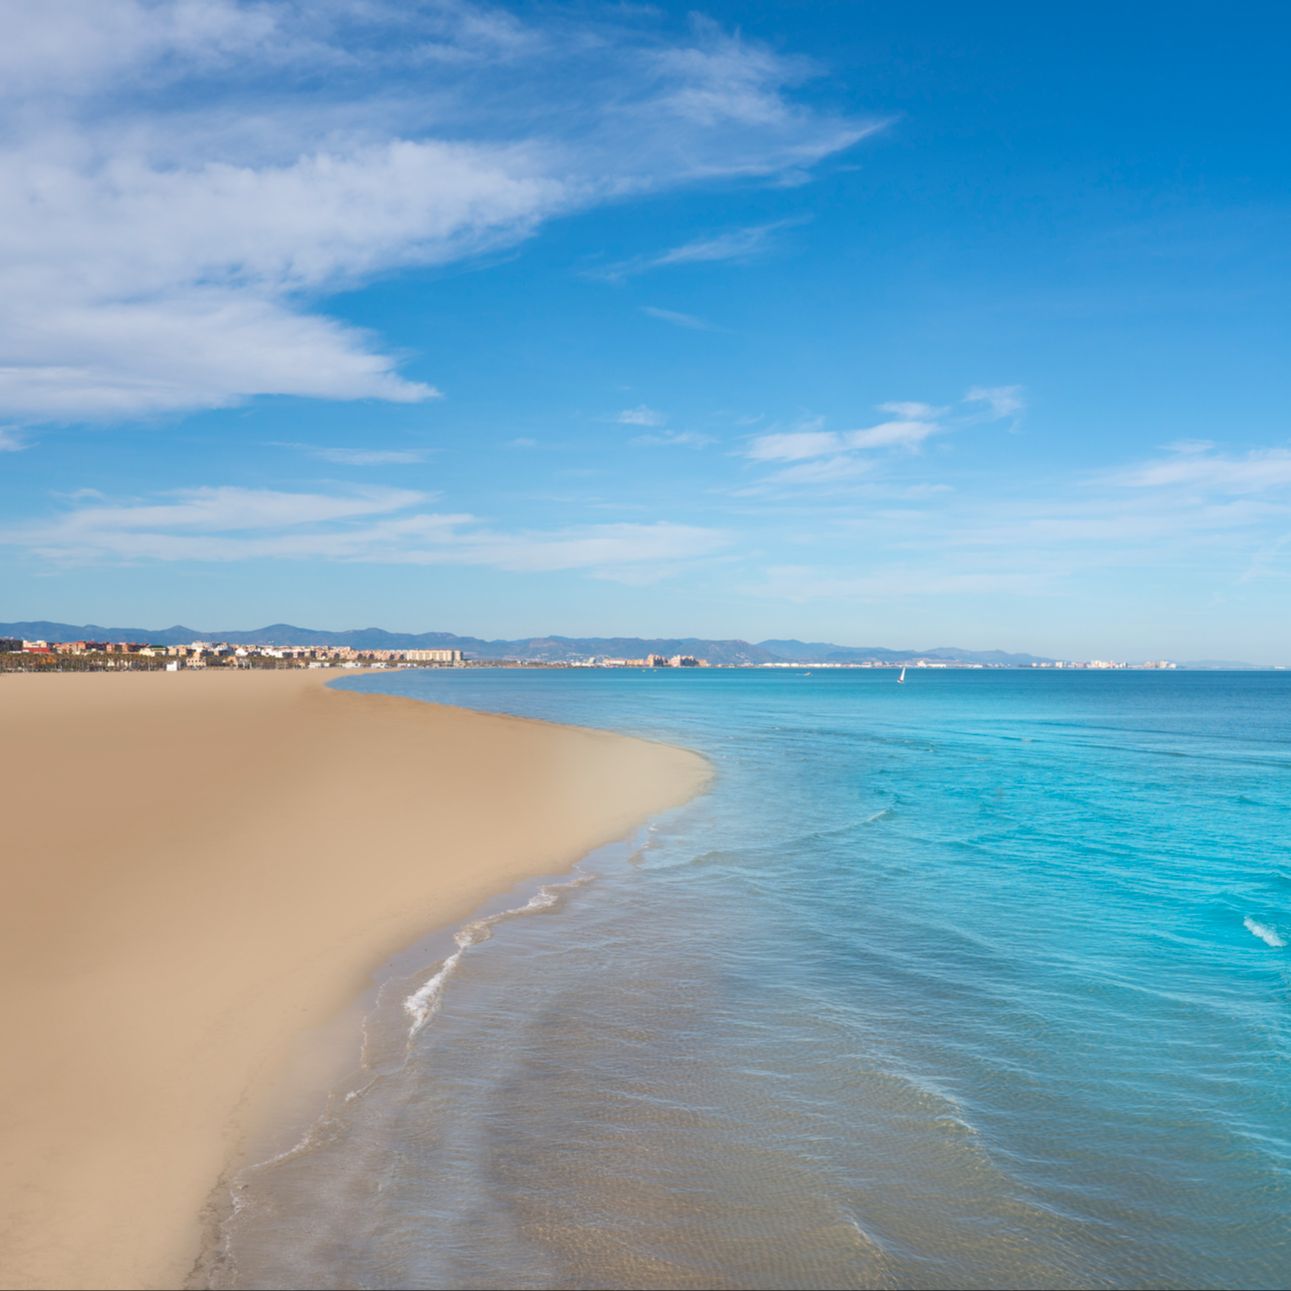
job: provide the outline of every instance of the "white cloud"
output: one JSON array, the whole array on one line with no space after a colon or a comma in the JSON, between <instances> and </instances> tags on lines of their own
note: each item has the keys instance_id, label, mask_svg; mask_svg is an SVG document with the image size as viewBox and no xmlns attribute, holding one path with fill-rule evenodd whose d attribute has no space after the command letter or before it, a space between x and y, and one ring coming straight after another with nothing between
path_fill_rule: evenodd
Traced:
<instances>
[{"instance_id":1,"label":"white cloud","mask_svg":"<svg viewBox=\"0 0 1291 1291\"><path fill-rule=\"evenodd\" d=\"M898 447L916 447L929 437L945 428L939 421L906 419L879 423L873 426L846 432L832 432L817 430L771 433L755 437L747 450L746 456L758 461L790 461L822 457L850 451Z\"/></svg>"},{"instance_id":2,"label":"white cloud","mask_svg":"<svg viewBox=\"0 0 1291 1291\"><path fill-rule=\"evenodd\" d=\"M276 559L316 559L383 564L476 566L523 572L583 571L605 577L630 568L660 576L728 546L728 537L712 528L665 522L567 526L547 530L498 531L471 514L430 512L422 509L434 496L413 490L369 488L339 494L297 493L229 487L207 487L176 492L157 501L75 506L54 519L0 531L0 543L21 548L51 561L83 564L158 561L221 562Z\"/></svg>"},{"instance_id":3,"label":"white cloud","mask_svg":"<svg viewBox=\"0 0 1291 1291\"><path fill-rule=\"evenodd\" d=\"M364 449L303 445L292 445L314 457L334 464L356 466L414 464L425 462L430 450L408 449Z\"/></svg>"},{"instance_id":4,"label":"white cloud","mask_svg":"<svg viewBox=\"0 0 1291 1291\"><path fill-rule=\"evenodd\" d=\"M652 306L641 306L641 312L653 318L687 330L710 331L717 330L714 325L699 317L679 311L670 310Z\"/></svg>"},{"instance_id":5,"label":"white cloud","mask_svg":"<svg viewBox=\"0 0 1291 1291\"><path fill-rule=\"evenodd\" d=\"M1176 449L1171 456L1149 461L1111 476L1112 482L1126 487L1143 488L1190 488L1205 492L1236 494L1256 493L1291 486L1291 449L1277 448L1250 451L1242 455L1230 455L1210 451L1210 445L1202 441L1185 441L1172 447Z\"/></svg>"},{"instance_id":6,"label":"white cloud","mask_svg":"<svg viewBox=\"0 0 1291 1291\"><path fill-rule=\"evenodd\" d=\"M950 409L946 407L939 407L918 401L890 401L879 405L879 410L907 420L934 420L948 413Z\"/></svg>"},{"instance_id":7,"label":"white cloud","mask_svg":"<svg viewBox=\"0 0 1291 1291\"><path fill-rule=\"evenodd\" d=\"M771 234L787 226L788 221L777 222L731 230L712 237L692 241L665 251L651 258L644 267L649 268L732 260L745 260L765 250Z\"/></svg>"},{"instance_id":8,"label":"white cloud","mask_svg":"<svg viewBox=\"0 0 1291 1291\"><path fill-rule=\"evenodd\" d=\"M714 437L700 432L678 431L662 431L657 433L645 434L634 437L630 443L645 446L680 446L702 448L715 442Z\"/></svg>"},{"instance_id":9,"label":"white cloud","mask_svg":"<svg viewBox=\"0 0 1291 1291\"><path fill-rule=\"evenodd\" d=\"M1215 578L1229 586L1276 574L1278 567L1277 538L1286 533L1291 507L1285 497L1205 495L1192 488L1127 489L1103 478L1080 481L1055 493L1037 488L1028 495L953 494L932 505L920 505L919 493L906 493L910 507L881 506L853 509L835 521L840 536L827 538L828 560L837 565L839 554L853 551L869 591L882 590L881 580L892 574L898 586L886 594L897 595L901 587L926 588L942 577L961 584L979 574L1006 589L1011 581L1039 592L1059 590L1074 579L1102 578L1110 571L1135 571L1130 587L1150 571L1151 578L1201 584ZM1274 553L1266 562L1252 564L1252 549Z\"/></svg>"},{"instance_id":10,"label":"white cloud","mask_svg":"<svg viewBox=\"0 0 1291 1291\"><path fill-rule=\"evenodd\" d=\"M661 268L728 261L745 262L767 252L771 248L774 235L785 228L801 224L803 219L787 219L764 224L739 228L691 241L651 255L635 257L601 269L590 271L593 277L613 282ZM654 312L646 306L646 312Z\"/></svg>"},{"instance_id":11,"label":"white cloud","mask_svg":"<svg viewBox=\"0 0 1291 1291\"><path fill-rule=\"evenodd\" d=\"M168 56L217 66L226 57L251 53L257 43L274 40L276 22L267 5L241 5L225 0L150 5L139 0L56 0L50 3L14 7L6 15L5 40L0 46L0 92L11 99L37 92L44 95L83 96L100 89L113 77Z\"/></svg>"},{"instance_id":12,"label":"white cloud","mask_svg":"<svg viewBox=\"0 0 1291 1291\"><path fill-rule=\"evenodd\" d=\"M870 462L850 456L835 456L802 462L774 473L770 478L770 483L795 485L810 484L825 484L854 479L870 470L872 466Z\"/></svg>"},{"instance_id":13,"label":"white cloud","mask_svg":"<svg viewBox=\"0 0 1291 1291\"><path fill-rule=\"evenodd\" d=\"M976 403L984 405L984 414L991 419L1000 420L1018 415L1026 408L1021 386L1011 385L994 387L973 387L963 396L966 403Z\"/></svg>"},{"instance_id":14,"label":"white cloud","mask_svg":"<svg viewBox=\"0 0 1291 1291\"><path fill-rule=\"evenodd\" d=\"M820 418L795 431L766 433L751 438L744 455L755 462L820 462L816 467L782 470L769 478L769 483L790 484L827 483L859 475L870 468L857 454L884 449L918 450L927 439L983 420L983 414L971 411L955 414L952 409L914 401L890 401L879 405L880 410L894 415L895 419L848 431L826 431ZM1015 414L1022 408L1021 387L1003 387L987 391L977 387L966 396L965 404L986 404L986 420L998 420Z\"/></svg>"},{"instance_id":15,"label":"white cloud","mask_svg":"<svg viewBox=\"0 0 1291 1291\"><path fill-rule=\"evenodd\" d=\"M9 361L0 366L0 409L29 420L100 418L121 419L143 414L225 406L251 394L282 394L337 399L375 398L410 403L437 395L429 385L406 381L393 370L393 360L367 349L364 334L320 316L297 313L273 301L222 289L195 288L142 302L77 301L45 294L44 303L22 327L17 296L0 297L0 334Z\"/></svg>"},{"instance_id":16,"label":"white cloud","mask_svg":"<svg viewBox=\"0 0 1291 1291\"><path fill-rule=\"evenodd\" d=\"M835 432L809 431L775 432L754 437L745 455L756 461L795 461L836 453L846 446L843 436Z\"/></svg>"},{"instance_id":17,"label":"white cloud","mask_svg":"<svg viewBox=\"0 0 1291 1291\"><path fill-rule=\"evenodd\" d=\"M919 445L926 439L944 428L938 421L910 419L879 423L874 426L846 433L843 438L849 448L862 449L903 446L912 447Z\"/></svg>"},{"instance_id":18,"label":"white cloud","mask_svg":"<svg viewBox=\"0 0 1291 1291\"><path fill-rule=\"evenodd\" d=\"M767 86L788 75L805 80L813 70L807 59L786 62L767 49L748 45L737 36L727 36L712 22L700 18L698 28L706 38L701 46L663 51L657 55L657 65L674 79L677 87L662 100L662 105L671 108L677 115L710 123L726 120L772 124L782 121L789 110L779 93L767 93Z\"/></svg>"},{"instance_id":19,"label":"white cloud","mask_svg":"<svg viewBox=\"0 0 1291 1291\"><path fill-rule=\"evenodd\" d=\"M424 502L428 495L412 490L378 488L357 490L343 495L331 495L225 487L184 489L168 495L176 500L146 504L87 506L74 510L45 532L73 538L137 531L181 530L211 533L253 529L274 529L390 513Z\"/></svg>"},{"instance_id":20,"label":"white cloud","mask_svg":"<svg viewBox=\"0 0 1291 1291\"><path fill-rule=\"evenodd\" d=\"M459 260L527 238L551 216L626 196L725 175L774 176L848 146L874 127L802 107L791 94L807 70L793 60L700 22L689 37L669 43L648 23L552 14L528 23L503 11L461 2L411 7L379 0L297 6L212 0L65 0L21 7L7 17L0 75L7 125L0 143L0 414L27 421L119 418L228 405L256 395L419 401L436 395L432 384L403 375L379 339L322 314L326 295L402 268ZM673 261L747 253L773 226L674 250Z\"/></svg>"},{"instance_id":21,"label":"white cloud","mask_svg":"<svg viewBox=\"0 0 1291 1291\"><path fill-rule=\"evenodd\" d=\"M873 604L893 621L934 625L888 645L931 644L940 636L947 605L958 602L970 622L983 621L1049 626L1050 643L1014 641L1009 648L1038 648L1049 654L1144 658L1182 652L1285 661L1285 643L1276 641L1280 596L1291 579L1291 492L1203 493L1194 485L1128 488L1103 476L1082 479L1035 477L1020 491L1016 480L1001 493L988 477L931 498L908 491L904 502L879 479L839 491L837 504L819 495L783 498L775 507L790 532L774 547L769 569L743 578L741 591L776 603L825 605L834 616L849 605ZM1273 622L1270 644L1205 649L1166 644L1159 609L1165 603L1241 634ZM1072 645L1090 617L1082 608L1092 599L1114 615L1122 633L1140 624L1148 644L1112 646L1108 641ZM771 509L760 499L755 510L760 520Z\"/></svg>"},{"instance_id":22,"label":"white cloud","mask_svg":"<svg viewBox=\"0 0 1291 1291\"><path fill-rule=\"evenodd\" d=\"M634 408L624 409L617 414L615 420L619 425L646 427L658 427L664 425L667 419L664 414L643 404Z\"/></svg>"},{"instance_id":23,"label":"white cloud","mask_svg":"<svg viewBox=\"0 0 1291 1291\"><path fill-rule=\"evenodd\" d=\"M11 427L0 426L0 452L11 452L20 451L27 447L27 443L21 434Z\"/></svg>"},{"instance_id":24,"label":"white cloud","mask_svg":"<svg viewBox=\"0 0 1291 1291\"><path fill-rule=\"evenodd\" d=\"M685 127L724 132L730 137L723 155L709 158L695 157L692 163L701 172L729 174L748 173L747 144L743 137L749 130L765 131L779 143L780 171L790 182L802 182L800 167L811 165L823 155L878 129L886 123L816 117L811 135L802 132L811 114L785 93L785 88L813 78L820 70L807 58L786 56L736 35L728 35L709 19L694 18L692 41L659 51L653 61L660 80L660 93L652 102L652 111Z\"/></svg>"}]
</instances>

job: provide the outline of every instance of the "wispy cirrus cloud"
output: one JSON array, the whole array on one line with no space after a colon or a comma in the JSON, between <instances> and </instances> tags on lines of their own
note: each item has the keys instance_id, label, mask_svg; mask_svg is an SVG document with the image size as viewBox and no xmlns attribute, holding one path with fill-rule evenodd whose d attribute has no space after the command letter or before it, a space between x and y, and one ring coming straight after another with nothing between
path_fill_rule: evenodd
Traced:
<instances>
[{"instance_id":1,"label":"wispy cirrus cloud","mask_svg":"<svg viewBox=\"0 0 1291 1291\"><path fill-rule=\"evenodd\" d=\"M1291 448L1278 447L1252 450L1238 454L1215 451L1206 441L1184 441L1170 446L1172 450L1166 455L1111 474L1109 480L1119 486L1140 489L1189 489L1204 493L1237 494L1263 493L1291 486Z\"/></svg>"},{"instance_id":2,"label":"wispy cirrus cloud","mask_svg":"<svg viewBox=\"0 0 1291 1291\"><path fill-rule=\"evenodd\" d=\"M915 401L889 401L878 405L879 410L900 418L929 421L943 417L951 411L949 407L932 405L925 402ZM974 391L965 396L966 401L974 399Z\"/></svg>"},{"instance_id":3,"label":"wispy cirrus cloud","mask_svg":"<svg viewBox=\"0 0 1291 1291\"><path fill-rule=\"evenodd\" d=\"M355 466L404 465L418 464L426 461L432 450L428 449L386 449L315 445L300 443L287 443L280 446L298 450L316 459L338 465Z\"/></svg>"},{"instance_id":4,"label":"wispy cirrus cloud","mask_svg":"<svg viewBox=\"0 0 1291 1291\"><path fill-rule=\"evenodd\" d=\"M635 407L622 410L613 418L619 425L642 427L660 427L666 423L667 418L665 414L644 404Z\"/></svg>"},{"instance_id":5,"label":"wispy cirrus cloud","mask_svg":"<svg viewBox=\"0 0 1291 1291\"><path fill-rule=\"evenodd\" d=\"M991 420L1001 420L1020 416L1025 409L1025 402L1022 387L1017 385L990 387L973 387L964 396L964 403L980 405L984 416Z\"/></svg>"},{"instance_id":6,"label":"wispy cirrus cloud","mask_svg":"<svg viewBox=\"0 0 1291 1291\"><path fill-rule=\"evenodd\" d=\"M718 330L715 325L697 316L678 311L651 306L642 306L640 311L648 316L677 327L689 330L702 331L714 331Z\"/></svg>"},{"instance_id":7,"label":"wispy cirrus cloud","mask_svg":"<svg viewBox=\"0 0 1291 1291\"><path fill-rule=\"evenodd\" d=\"M592 276L608 282L617 282L655 270L679 266L725 262L746 262L769 252L773 246L775 235L785 229L800 225L806 220L802 217L732 229L700 238L654 253L632 258L589 271Z\"/></svg>"},{"instance_id":8,"label":"wispy cirrus cloud","mask_svg":"<svg viewBox=\"0 0 1291 1291\"><path fill-rule=\"evenodd\" d=\"M427 510L436 495L407 489L369 488L330 494L225 487L183 489L150 501L117 503L88 499L48 519L0 530L0 542L62 565L185 561L219 563L255 560L319 560L396 565L466 565L516 572L581 571L597 577L663 578L694 561L723 551L730 537L714 528L673 522L588 524L539 529L499 529L471 514Z\"/></svg>"},{"instance_id":9,"label":"wispy cirrus cloud","mask_svg":"<svg viewBox=\"0 0 1291 1291\"><path fill-rule=\"evenodd\" d=\"M770 433L755 437L744 454L753 461L766 462L794 461L848 453L855 451L889 447L914 447L945 428L939 421L907 418L880 422L857 430L837 432L812 429Z\"/></svg>"},{"instance_id":10,"label":"wispy cirrus cloud","mask_svg":"<svg viewBox=\"0 0 1291 1291\"><path fill-rule=\"evenodd\" d=\"M222 486L179 490L165 496L168 500L145 503L85 505L72 510L46 528L38 526L35 532L64 535L71 540L82 536L89 542L111 533L181 531L208 534L254 529L271 530L372 516L401 510L430 500L431 495L415 490L380 488L356 489L340 495Z\"/></svg>"},{"instance_id":11,"label":"wispy cirrus cloud","mask_svg":"<svg viewBox=\"0 0 1291 1291\"><path fill-rule=\"evenodd\" d=\"M846 446L844 436L837 432L809 429L798 429L784 432L771 432L757 436L750 443L744 455L752 460L760 462L797 461L841 452ZM814 419L814 425L823 424L823 419Z\"/></svg>"},{"instance_id":12,"label":"wispy cirrus cloud","mask_svg":"<svg viewBox=\"0 0 1291 1291\"><path fill-rule=\"evenodd\" d=\"M786 485L814 485L831 484L855 479L873 469L871 463L853 456L838 455L817 458L786 467L774 473L770 478L771 483Z\"/></svg>"},{"instance_id":13,"label":"wispy cirrus cloud","mask_svg":"<svg viewBox=\"0 0 1291 1291\"><path fill-rule=\"evenodd\" d=\"M795 97L807 65L701 21L683 35L613 15L520 15L482 4L245 4L224 0L66 0L55 6L24 6L7 17L0 81L9 127L0 146L0 415L24 422L125 418L229 405L257 395L418 402L438 394L433 382L408 374L377 337L327 316L328 295L396 270L463 260L528 238L551 217L637 194L734 175L773 177L849 147L874 126L807 107ZM739 248L718 238L706 254L719 257Z\"/></svg>"},{"instance_id":14,"label":"wispy cirrus cloud","mask_svg":"<svg viewBox=\"0 0 1291 1291\"><path fill-rule=\"evenodd\" d=\"M867 455L882 450L918 451L927 440L984 420L995 421L1019 414L1022 407L1021 387L1001 387L990 390L975 388L969 391L957 409L918 401L891 401L878 405L878 411L889 414L887 419L849 431L824 430L824 420L818 417L789 431L772 431L752 437L742 454L755 463L785 465L767 480L771 483L790 484L830 483L860 475L871 469Z\"/></svg>"},{"instance_id":15,"label":"wispy cirrus cloud","mask_svg":"<svg viewBox=\"0 0 1291 1291\"><path fill-rule=\"evenodd\" d=\"M716 442L714 437L701 432L665 430L636 436L630 442L642 446L679 446L695 448L702 448Z\"/></svg>"},{"instance_id":16,"label":"wispy cirrus cloud","mask_svg":"<svg viewBox=\"0 0 1291 1291\"><path fill-rule=\"evenodd\" d=\"M815 561L770 566L750 593L793 602L840 599L887 602L994 593L1035 597L1060 595L1076 585L1113 576L1132 598L1141 578L1207 588L1213 596L1266 580L1290 579L1291 480L1284 478L1281 463L1266 473L1268 452L1231 455L1231 470L1203 471L1212 447L1196 442L1177 446L1171 457L1113 473L1051 482L1050 488L1002 497L924 488L898 489L863 480L848 493L849 502L830 513L813 497L811 529L802 535L801 550L815 549ZM786 469L821 468L823 484L833 469L845 469L836 458L821 456ZM1157 467L1194 459L1187 471ZM1199 485L1202 473L1216 482Z\"/></svg>"}]
</instances>

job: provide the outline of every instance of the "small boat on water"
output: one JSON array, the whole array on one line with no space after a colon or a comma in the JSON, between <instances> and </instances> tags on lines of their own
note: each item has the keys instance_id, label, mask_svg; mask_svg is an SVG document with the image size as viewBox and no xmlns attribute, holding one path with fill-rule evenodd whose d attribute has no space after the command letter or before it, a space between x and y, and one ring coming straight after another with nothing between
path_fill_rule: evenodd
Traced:
<instances>
[{"instance_id":1,"label":"small boat on water","mask_svg":"<svg viewBox=\"0 0 1291 1291\"><path fill-rule=\"evenodd\" d=\"M906 667L902 666L897 680L898 684L904 684L906 680Z\"/></svg>"}]
</instances>

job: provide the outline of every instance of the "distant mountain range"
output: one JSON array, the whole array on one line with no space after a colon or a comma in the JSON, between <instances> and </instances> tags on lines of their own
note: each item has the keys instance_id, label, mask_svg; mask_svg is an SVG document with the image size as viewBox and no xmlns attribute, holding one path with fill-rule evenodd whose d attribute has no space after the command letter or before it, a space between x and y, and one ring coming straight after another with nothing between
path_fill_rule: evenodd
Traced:
<instances>
[{"instance_id":1,"label":"distant mountain range","mask_svg":"<svg viewBox=\"0 0 1291 1291\"><path fill-rule=\"evenodd\" d=\"M918 659L951 663L973 663L1016 666L1053 662L1043 656L998 650L980 651L945 646L919 650L772 639L756 642L692 638L584 637L547 636L510 640L488 640L444 632L396 633L377 628L330 631L279 623L252 630L207 630L178 625L162 629L76 625L47 621L0 623L0 635L30 639L135 641L169 645L201 640L238 644L350 646L359 649L459 648L471 658L541 662L566 662L590 657L637 658L649 654L698 656L716 664L811 663L817 664L896 663ZM1210 660L1178 665L1182 667L1241 669L1256 665Z\"/></svg>"}]
</instances>

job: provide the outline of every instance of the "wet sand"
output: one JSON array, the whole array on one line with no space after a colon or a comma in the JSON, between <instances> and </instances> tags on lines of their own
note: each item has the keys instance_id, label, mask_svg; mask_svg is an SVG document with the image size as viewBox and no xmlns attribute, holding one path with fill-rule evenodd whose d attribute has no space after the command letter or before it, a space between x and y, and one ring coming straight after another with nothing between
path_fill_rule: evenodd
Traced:
<instances>
[{"instance_id":1,"label":"wet sand","mask_svg":"<svg viewBox=\"0 0 1291 1291\"><path fill-rule=\"evenodd\" d=\"M552 873L702 789L710 769L695 753L616 735L324 688L334 672L21 675L0 677L3 901L0 906L0 1286L173 1287L183 1282L201 1245L201 1209L248 1134L256 1133L298 1037L345 1010L391 953L526 878Z\"/></svg>"}]
</instances>

